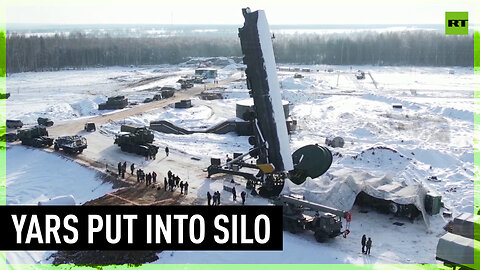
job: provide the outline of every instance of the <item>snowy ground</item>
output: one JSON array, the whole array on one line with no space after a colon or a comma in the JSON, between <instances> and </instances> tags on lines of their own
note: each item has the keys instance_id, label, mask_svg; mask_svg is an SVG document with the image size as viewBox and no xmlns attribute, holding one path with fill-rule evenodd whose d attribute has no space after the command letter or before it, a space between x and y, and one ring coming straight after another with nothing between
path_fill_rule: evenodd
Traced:
<instances>
[{"instance_id":1,"label":"snowy ground","mask_svg":"<svg viewBox=\"0 0 480 270\"><path fill-rule=\"evenodd\" d=\"M293 79L294 72L279 72L279 79L282 89L282 97L292 103L291 112L293 118L298 120L299 129L290 139L292 151L311 143L323 144L326 136L342 136L347 141L344 148L331 150L336 154L330 173L346 168L379 176L388 174L399 180L420 182L442 195L445 204L453 213L470 212L480 207L474 206L473 163L473 70L468 68L370 67L332 67L335 72L326 72L327 66L309 66L316 72L304 73L305 78ZM435 263L435 249L445 221L441 215L430 217L432 233L427 233L422 219L413 223L371 211L362 214L356 206L352 210L351 234L346 238L339 237L325 244L317 244L310 233L295 235L284 233L284 252L188 252L166 251L160 254L157 263L242 263L247 256L252 263ZM160 147L169 146L172 154L166 159L162 155L155 161L145 161L140 157L120 152L117 146L113 145L113 137L123 123L146 124L153 120L167 120L186 129L202 129L231 118L235 118L235 102L249 97L243 83L234 82L225 89L227 99L208 101L193 99L194 107L184 110L171 107L160 108L130 117L121 122L110 122L100 127L100 132L88 134L89 146L83 154L94 160L114 164L119 160L136 163L148 170L156 170L160 177L170 168L189 181L191 191L185 202L203 203L207 191L222 190L223 182L231 178L205 179L206 173L201 171L208 166L210 156L224 158L226 154L247 151L249 147L246 137L238 137L233 134L219 135L196 134L188 136L162 134L155 132L156 142ZM7 115L9 119L20 119L32 124L39 115L46 115L57 121L98 114L94 106L113 93L121 93L134 100L140 100L153 94L148 89L172 82L182 74L194 72L192 67L163 66L143 68L113 68L70 71L14 74L7 79L7 86L12 95L7 101ZM35 174L33 166L10 166L11 156L25 156L31 164L44 162L35 157L39 153L54 158L58 156L17 146L7 150L7 202L33 203L41 196L49 197L75 191L35 185L31 192L14 186L23 186L20 180L38 183L45 176ZM372 256L366 257L359 252L360 238L365 233L373 239ZM81 186L65 183L55 183L73 186L82 196L99 184L93 172L85 181L92 181L93 186ZM368 74L365 80L357 80L353 74L358 68L371 73L377 88ZM139 85L140 79L164 74L169 76L144 85ZM248 197L247 204L267 204L265 199ZM325 178L307 180L306 186L310 187L322 184ZM381 150L373 154L368 149L375 146L386 146L397 151ZM223 78L233 73L233 67L218 70ZM67 168L75 163L60 158L58 163ZM233 203L229 194L222 192L223 203ZM240 178L234 178L239 184L236 192L241 192L245 182ZM436 176L440 181L433 182L425 180L430 176ZM404 109L393 109L391 104L402 104ZM403 226L392 225L396 221L404 222Z\"/></svg>"},{"instance_id":2,"label":"snowy ground","mask_svg":"<svg viewBox=\"0 0 480 270\"><path fill-rule=\"evenodd\" d=\"M49 153L36 149L27 148L20 146L13 146L6 149L7 160L6 164L7 172L7 177L6 202L10 205L37 205L39 201L45 201L54 197L66 195L73 195L77 204L82 204L88 201L99 197L113 190L112 184L101 180L97 171L90 169L70 160L68 160L58 155ZM11 264L32 263L49 263L53 262L47 259L53 251L31 251L29 252L7 252L7 262Z\"/></svg>"}]
</instances>

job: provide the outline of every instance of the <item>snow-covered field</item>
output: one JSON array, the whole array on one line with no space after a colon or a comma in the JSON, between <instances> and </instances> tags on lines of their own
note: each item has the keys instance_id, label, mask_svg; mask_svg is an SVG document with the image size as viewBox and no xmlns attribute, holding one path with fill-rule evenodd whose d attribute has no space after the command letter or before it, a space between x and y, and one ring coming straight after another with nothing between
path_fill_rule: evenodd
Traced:
<instances>
[{"instance_id":1,"label":"snow-covered field","mask_svg":"<svg viewBox=\"0 0 480 270\"><path fill-rule=\"evenodd\" d=\"M342 136L346 141L345 147L332 149L334 162L327 175L347 168L359 173L367 172L375 176L389 175L400 181L420 183L442 195L446 207L454 213L478 211L479 206L474 204L474 185L473 142L474 82L473 69L454 67L449 68L348 66L332 67L334 72L326 72L327 66L308 66L316 72L304 72L304 78L293 78L294 72L278 71L283 98L291 102L291 116L298 121L299 129L290 137L290 146L293 151L307 144L318 143L323 145L326 136ZM325 244L316 243L311 233L296 235L284 232L284 252L189 252L165 251L160 254L157 263L245 263L246 257L252 263L435 263L435 247L446 222L441 215L430 217L431 233L427 233L424 222L420 220L411 223L406 220L373 212L363 213L354 205L352 212L351 234L346 238L339 237ZM192 100L194 107L184 110L171 107L159 108L116 122L110 122L100 127L100 131L88 136L89 146L83 154L95 160L128 160L148 169L160 170L159 177L172 167L190 183L192 201L202 202L208 190L222 190L223 180L205 180L206 174L200 170L208 165L210 157L225 158L226 154L248 151L247 138L234 135L195 134L187 136L155 133L156 143L162 147L169 146L172 156L146 162L142 158L119 152L118 146L113 146L113 134L119 131L122 123L147 124L153 120L167 120L186 129L202 129L235 117L235 102L249 97L243 82L233 82L224 90L226 99L206 101L196 98ZM20 119L27 123L34 123L38 116L46 115L56 122L99 114L96 105L114 93L126 95L129 99L139 101L152 96L152 88L174 83L182 74L193 73L193 67L161 66L140 68L109 68L51 72L13 74L7 80L8 91L13 94L7 101L7 119ZM95 172L53 154L14 146L7 149L7 203L35 203L40 198L69 194L73 194L79 203L100 196L111 188L96 179ZM360 253L360 238L365 233L373 239L372 256L366 257ZM318 179L308 179L304 186L310 188L323 185L329 179L326 174ZM371 73L363 80L357 80L353 74L358 68ZM249 196L246 204L267 204L265 199ZM218 71L222 79L236 71L228 66ZM51 177L45 164L56 164L58 177ZM139 80L154 76L164 76L148 84L138 84ZM229 193L222 192L223 203L232 203ZM237 193L244 189L244 179L234 178L239 183ZM17 256L15 261L32 262L26 257ZM393 109L391 104L402 104L403 109ZM382 145L391 149L367 150ZM436 176L438 181L427 181L429 176ZM392 225L394 221L404 222L403 226ZM38 257L34 262L46 260ZM197 162L190 157L201 158Z\"/></svg>"}]
</instances>

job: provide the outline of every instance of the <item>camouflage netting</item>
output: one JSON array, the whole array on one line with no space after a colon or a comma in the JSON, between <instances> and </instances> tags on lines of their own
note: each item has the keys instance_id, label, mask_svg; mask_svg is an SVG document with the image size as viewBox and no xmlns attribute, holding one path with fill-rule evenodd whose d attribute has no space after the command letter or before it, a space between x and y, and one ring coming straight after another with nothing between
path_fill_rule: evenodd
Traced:
<instances>
[{"instance_id":1,"label":"camouflage netting","mask_svg":"<svg viewBox=\"0 0 480 270\"><path fill-rule=\"evenodd\" d=\"M425 208L424 202L427 191L421 183L408 185L403 181L398 181L387 175L380 177L376 177L366 172L355 171L348 169L342 169L315 179L308 178L303 185L295 185L291 181L287 180L281 194L302 194L306 200L346 211L350 211L354 204L357 196L362 191L371 196L380 199L389 200L399 204L414 204L422 214L427 230L430 231L430 223Z\"/></svg>"}]
</instances>

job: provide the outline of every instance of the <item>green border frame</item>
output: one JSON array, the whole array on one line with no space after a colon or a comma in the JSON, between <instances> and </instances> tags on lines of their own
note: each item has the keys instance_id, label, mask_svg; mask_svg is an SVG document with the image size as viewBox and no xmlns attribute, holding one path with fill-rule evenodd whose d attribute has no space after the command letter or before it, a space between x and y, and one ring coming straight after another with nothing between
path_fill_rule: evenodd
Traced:
<instances>
[{"instance_id":1,"label":"green border frame","mask_svg":"<svg viewBox=\"0 0 480 270\"><path fill-rule=\"evenodd\" d=\"M0 5L0 93L6 93L6 39L5 37L6 33L5 6ZM0 139L0 207L6 204L6 142ZM6 99L0 99L0 135L6 134L6 126L5 122L6 118ZM0 269L7 269L5 253L0 251Z\"/></svg>"},{"instance_id":2,"label":"green border frame","mask_svg":"<svg viewBox=\"0 0 480 270\"><path fill-rule=\"evenodd\" d=\"M291 270L301 268L302 270L325 269L405 269L450 269L442 265L430 264L383 264L363 265L341 264L304 264L300 265L296 264L242 264L222 265L200 264L159 264L137 265L75 265L71 264L55 265L48 264L42 265L38 264L6 264L5 252L0 252L0 269L37 269L41 270L56 269L113 269L134 268L142 270L151 270L161 268L165 270L175 269L198 270L217 270L230 269L235 270L254 269ZM474 190L474 204L478 210L480 203L480 170L480 153L479 149L480 143L480 106L480 83L478 82L480 77L480 32L475 31L474 36L474 62L475 84L474 102L475 106L474 123ZM6 204L6 157L5 142L0 140L0 206ZM6 64L5 57L1 57L6 55L6 40L0 36L0 93L6 93L6 74L2 70L6 70ZM4 120L6 119L5 99L0 99L0 128L0 134L5 134L5 124ZM2 2L0 5L0 32L6 33L6 15L5 6ZM474 269L480 269L480 260L475 260L475 264L471 267ZM475 246L475 258L480 258L480 254L478 253L480 246Z\"/></svg>"}]
</instances>

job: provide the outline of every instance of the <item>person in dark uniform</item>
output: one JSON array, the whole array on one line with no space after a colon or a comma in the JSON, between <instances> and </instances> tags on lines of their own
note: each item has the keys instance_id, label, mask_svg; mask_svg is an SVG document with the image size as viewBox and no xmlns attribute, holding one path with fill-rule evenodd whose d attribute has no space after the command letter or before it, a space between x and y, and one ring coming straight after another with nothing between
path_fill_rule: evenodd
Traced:
<instances>
[{"instance_id":1,"label":"person in dark uniform","mask_svg":"<svg viewBox=\"0 0 480 270\"><path fill-rule=\"evenodd\" d=\"M242 204L243 206L245 203L246 197L246 193L247 192L243 191L241 192Z\"/></svg>"},{"instance_id":2,"label":"person in dark uniform","mask_svg":"<svg viewBox=\"0 0 480 270\"><path fill-rule=\"evenodd\" d=\"M217 205L218 205L222 204L220 203L221 199L221 196L219 191L217 191Z\"/></svg>"},{"instance_id":3,"label":"person in dark uniform","mask_svg":"<svg viewBox=\"0 0 480 270\"><path fill-rule=\"evenodd\" d=\"M234 186L232 189L233 201L236 201L236 196L237 198L236 191L235 187Z\"/></svg>"},{"instance_id":4,"label":"person in dark uniform","mask_svg":"<svg viewBox=\"0 0 480 270\"><path fill-rule=\"evenodd\" d=\"M167 174L168 178L168 179L172 178L172 172L169 170Z\"/></svg>"},{"instance_id":5,"label":"person in dark uniform","mask_svg":"<svg viewBox=\"0 0 480 270\"><path fill-rule=\"evenodd\" d=\"M154 184L156 184L156 179L157 175L153 170L152 175L152 179Z\"/></svg>"},{"instance_id":6,"label":"person in dark uniform","mask_svg":"<svg viewBox=\"0 0 480 270\"><path fill-rule=\"evenodd\" d=\"M182 180L179 185L181 190L181 194L183 194L184 184Z\"/></svg>"},{"instance_id":7,"label":"person in dark uniform","mask_svg":"<svg viewBox=\"0 0 480 270\"><path fill-rule=\"evenodd\" d=\"M370 250L372 245L372 241L370 237L369 237L367 242L366 243L366 254L370 255Z\"/></svg>"},{"instance_id":8,"label":"person in dark uniform","mask_svg":"<svg viewBox=\"0 0 480 270\"><path fill-rule=\"evenodd\" d=\"M167 157L169 154L169 148L168 147L169 146L165 147L165 152Z\"/></svg>"},{"instance_id":9,"label":"person in dark uniform","mask_svg":"<svg viewBox=\"0 0 480 270\"><path fill-rule=\"evenodd\" d=\"M207 192L207 196L208 206L210 206L211 205L211 201L212 197L210 193L211 192Z\"/></svg>"},{"instance_id":10,"label":"person in dark uniform","mask_svg":"<svg viewBox=\"0 0 480 270\"><path fill-rule=\"evenodd\" d=\"M361 241L362 247L362 253L365 253L366 237L365 233L362 237Z\"/></svg>"},{"instance_id":11,"label":"person in dark uniform","mask_svg":"<svg viewBox=\"0 0 480 270\"><path fill-rule=\"evenodd\" d=\"M188 193L188 187L189 185L187 181L184 183L184 192L186 196Z\"/></svg>"},{"instance_id":12,"label":"person in dark uniform","mask_svg":"<svg viewBox=\"0 0 480 270\"><path fill-rule=\"evenodd\" d=\"M142 169L137 169L137 182L140 182L140 176L141 172L140 174L141 170Z\"/></svg>"},{"instance_id":13,"label":"person in dark uniform","mask_svg":"<svg viewBox=\"0 0 480 270\"><path fill-rule=\"evenodd\" d=\"M135 166L133 162L130 167L131 171L132 176L134 173Z\"/></svg>"},{"instance_id":14,"label":"person in dark uniform","mask_svg":"<svg viewBox=\"0 0 480 270\"><path fill-rule=\"evenodd\" d=\"M218 193L214 192L213 197L213 201L212 205L214 206L217 205L217 194Z\"/></svg>"},{"instance_id":15,"label":"person in dark uniform","mask_svg":"<svg viewBox=\"0 0 480 270\"><path fill-rule=\"evenodd\" d=\"M146 176L146 186L150 185L151 177L151 173L148 173Z\"/></svg>"},{"instance_id":16,"label":"person in dark uniform","mask_svg":"<svg viewBox=\"0 0 480 270\"><path fill-rule=\"evenodd\" d=\"M178 175L175 177L175 187L178 187L181 179L180 178Z\"/></svg>"},{"instance_id":17,"label":"person in dark uniform","mask_svg":"<svg viewBox=\"0 0 480 270\"><path fill-rule=\"evenodd\" d=\"M118 169L118 175L120 178L122 171L122 165L120 161L117 165Z\"/></svg>"},{"instance_id":18,"label":"person in dark uniform","mask_svg":"<svg viewBox=\"0 0 480 270\"><path fill-rule=\"evenodd\" d=\"M164 190L167 191L168 184L167 179L168 178L164 177Z\"/></svg>"}]
</instances>

